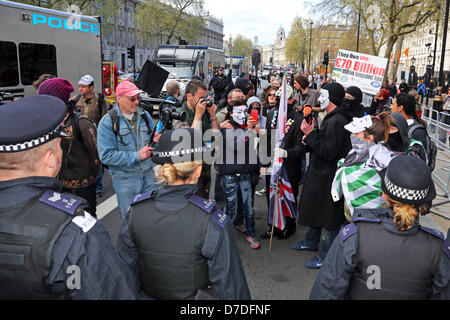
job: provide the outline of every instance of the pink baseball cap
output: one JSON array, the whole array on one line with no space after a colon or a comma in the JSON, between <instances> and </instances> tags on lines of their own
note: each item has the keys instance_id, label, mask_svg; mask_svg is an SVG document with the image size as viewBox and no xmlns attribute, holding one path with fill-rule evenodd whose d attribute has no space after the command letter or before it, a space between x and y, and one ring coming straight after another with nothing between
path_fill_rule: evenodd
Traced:
<instances>
[{"instance_id":1,"label":"pink baseball cap","mask_svg":"<svg viewBox=\"0 0 450 320\"><path fill-rule=\"evenodd\" d=\"M132 97L144 92L145 91L140 90L136 85L132 83L127 81L123 81L117 86L116 91L116 97L120 95L124 95L128 97Z\"/></svg>"}]
</instances>

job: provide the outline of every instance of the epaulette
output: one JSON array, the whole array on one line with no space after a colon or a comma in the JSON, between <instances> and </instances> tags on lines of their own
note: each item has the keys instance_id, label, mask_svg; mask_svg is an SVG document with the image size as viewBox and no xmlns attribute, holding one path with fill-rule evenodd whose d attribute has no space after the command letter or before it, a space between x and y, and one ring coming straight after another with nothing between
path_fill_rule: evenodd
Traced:
<instances>
[{"instance_id":1,"label":"epaulette","mask_svg":"<svg viewBox=\"0 0 450 320\"><path fill-rule=\"evenodd\" d=\"M188 201L201 209L209 214L211 214L211 213L216 206L215 202L214 202L211 200L204 199L195 195L192 195L188 200Z\"/></svg>"},{"instance_id":2,"label":"epaulette","mask_svg":"<svg viewBox=\"0 0 450 320\"><path fill-rule=\"evenodd\" d=\"M441 240L445 240L445 238L443 234L439 231L434 229L428 228L421 225L420 224L420 229L421 229L426 232L432 235L441 239Z\"/></svg>"},{"instance_id":3,"label":"epaulette","mask_svg":"<svg viewBox=\"0 0 450 320\"><path fill-rule=\"evenodd\" d=\"M136 195L130 203L130 205L134 205L138 203L142 202L146 200L154 198L156 196L157 192L156 190L152 190L152 191L147 192L143 194L140 194Z\"/></svg>"},{"instance_id":4,"label":"epaulette","mask_svg":"<svg viewBox=\"0 0 450 320\"><path fill-rule=\"evenodd\" d=\"M71 215L82 211L82 207L80 208L81 205L84 204L82 200L75 198L70 195L48 190L40 197L39 201L46 204L50 206L61 210Z\"/></svg>"},{"instance_id":5,"label":"epaulette","mask_svg":"<svg viewBox=\"0 0 450 320\"><path fill-rule=\"evenodd\" d=\"M220 210L216 208L216 205L214 201L204 199L195 195L193 195L187 200L191 203L197 207L198 207L207 213L211 215L211 218L219 227L224 228L228 222L229 221L229 217L224 213Z\"/></svg>"},{"instance_id":6,"label":"epaulette","mask_svg":"<svg viewBox=\"0 0 450 320\"><path fill-rule=\"evenodd\" d=\"M353 220L353 222L358 222L362 221L365 222L380 223L381 221L381 219L374 218L360 217L354 217Z\"/></svg>"},{"instance_id":7,"label":"epaulette","mask_svg":"<svg viewBox=\"0 0 450 320\"><path fill-rule=\"evenodd\" d=\"M211 215L211 219L221 228L223 229L226 225L230 219L229 218L228 216L219 209L216 209Z\"/></svg>"},{"instance_id":8,"label":"epaulette","mask_svg":"<svg viewBox=\"0 0 450 320\"><path fill-rule=\"evenodd\" d=\"M345 226L340 230L339 235L342 242L343 242L349 238L351 236L357 233L357 226L353 223L352 223Z\"/></svg>"}]
</instances>

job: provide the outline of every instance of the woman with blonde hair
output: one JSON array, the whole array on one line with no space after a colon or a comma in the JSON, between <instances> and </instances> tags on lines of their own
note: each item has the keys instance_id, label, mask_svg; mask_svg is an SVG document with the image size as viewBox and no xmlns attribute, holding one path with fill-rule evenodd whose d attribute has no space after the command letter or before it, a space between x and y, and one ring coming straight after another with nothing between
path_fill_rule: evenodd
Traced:
<instances>
[{"instance_id":1,"label":"woman with blonde hair","mask_svg":"<svg viewBox=\"0 0 450 320\"><path fill-rule=\"evenodd\" d=\"M354 222L341 229L325 259L311 291L310 299L414 300L435 299L449 299L450 257L448 237L444 243L444 235L438 231L424 227L419 224L419 216L429 212L431 201L436 197L436 193L430 170L424 161L407 155L400 155L392 160L387 169L381 172L381 186L387 207L380 209L356 209L354 216Z\"/></svg>"},{"instance_id":2,"label":"woman with blonde hair","mask_svg":"<svg viewBox=\"0 0 450 320\"><path fill-rule=\"evenodd\" d=\"M250 299L250 294L229 218L216 207L214 202L196 196L197 183L202 171L203 144L201 132L190 128L166 131L161 137L157 148L152 158L153 163L160 165L156 170L159 183L157 190L135 197L122 224L118 242L118 253L140 281L140 288L147 295L155 299L171 300Z\"/></svg>"}]
</instances>

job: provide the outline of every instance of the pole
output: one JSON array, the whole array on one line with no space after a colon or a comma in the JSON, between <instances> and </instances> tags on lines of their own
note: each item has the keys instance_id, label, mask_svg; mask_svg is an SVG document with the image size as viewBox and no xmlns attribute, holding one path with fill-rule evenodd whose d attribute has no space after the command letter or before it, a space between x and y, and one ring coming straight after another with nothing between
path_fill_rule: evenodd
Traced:
<instances>
[{"instance_id":1,"label":"pole","mask_svg":"<svg viewBox=\"0 0 450 320\"><path fill-rule=\"evenodd\" d=\"M309 50L308 65L308 72L309 74L311 70L310 67L311 51L312 33L312 27L313 23L311 20L310 25L310 46Z\"/></svg>"},{"instance_id":2,"label":"pole","mask_svg":"<svg viewBox=\"0 0 450 320\"><path fill-rule=\"evenodd\" d=\"M439 19L437 19L436 22L435 38L434 49L433 59L432 68L433 76L434 74L436 57L437 45L438 34L439 24Z\"/></svg>"},{"instance_id":3,"label":"pole","mask_svg":"<svg viewBox=\"0 0 450 320\"><path fill-rule=\"evenodd\" d=\"M361 15L360 11L361 9L361 0L359 1L358 14L358 22L357 39L357 45L356 52L359 52L359 46L360 30L360 25Z\"/></svg>"},{"instance_id":4,"label":"pole","mask_svg":"<svg viewBox=\"0 0 450 320\"><path fill-rule=\"evenodd\" d=\"M273 214L272 225L270 241L269 246L269 251L271 251L272 246L272 242L274 230L274 225L275 223L274 218L276 210L277 210L278 204L279 180L277 180L276 186L275 201Z\"/></svg>"},{"instance_id":5,"label":"pole","mask_svg":"<svg viewBox=\"0 0 450 320\"><path fill-rule=\"evenodd\" d=\"M445 17L443 35L442 49L440 66L439 75L439 86L443 87L444 83L444 74L443 72L445 59L446 43L448 26L449 10L450 0L446 0Z\"/></svg>"}]
</instances>

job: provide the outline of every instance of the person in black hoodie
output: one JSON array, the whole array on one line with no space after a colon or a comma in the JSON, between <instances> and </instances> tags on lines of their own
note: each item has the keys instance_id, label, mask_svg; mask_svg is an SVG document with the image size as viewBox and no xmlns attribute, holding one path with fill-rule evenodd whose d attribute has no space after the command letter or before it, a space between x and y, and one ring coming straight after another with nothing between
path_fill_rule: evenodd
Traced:
<instances>
[{"instance_id":1,"label":"person in black hoodie","mask_svg":"<svg viewBox=\"0 0 450 320\"><path fill-rule=\"evenodd\" d=\"M355 86L352 86L346 89L345 98L347 103L350 104L353 111L353 117L360 118L365 116L367 112L362 104L363 93L362 92L359 88Z\"/></svg>"},{"instance_id":2,"label":"person in black hoodie","mask_svg":"<svg viewBox=\"0 0 450 320\"><path fill-rule=\"evenodd\" d=\"M254 250L260 247L259 243L255 236L256 234L252 203L252 196L251 173L256 170L259 170L260 166L254 148L255 139L257 134L256 126L257 120L247 117L247 106L244 100L238 100L232 102L228 108L228 113L229 123L234 127L231 129L221 129L223 140L223 144L221 156L221 161L216 165L221 178L222 189L225 195L226 209L226 213L233 224L238 210L238 206L242 206L247 236L247 241ZM239 200L238 194L240 194L241 203Z\"/></svg>"},{"instance_id":3,"label":"person in black hoodie","mask_svg":"<svg viewBox=\"0 0 450 320\"><path fill-rule=\"evenodd\" d=\"M411 140L408 136L408 126L406 118L400 113L396 112L391 114L392 121L391 124L391 129L388 140L385 147L399 155L404 154L413 155L418 157L427 162L427 157L426 152L421 142L417 140Z\"/></svg>"},{"instance_id":4,"label":"person in black hoodie","mask_svg":"<svg viewBox=\"0 0 450 320\"><path fill-rule=\"evenodd\" d=\"M319 269L342 224L345 222L344 207L343 199L334 203L331 193L331 187L337 168L338 160L344 158L351 149L350 132L343 127L352 121L353 113L351 105L343 102L345 94L344 88L338 83L328 83L320 89L319 101L322 109L328 111L319 130L314 129L314 123L310 124L303 120L301 128L305 136L303 140L310 151L310 162L300 200L298 224L310 227L303 241L292 244L291 249L317 251L321 236L322 229L325 229L325 240L322 249L318 255L305 263L305 267Z\"/></svg>"},{"instance_id":5,"label":"person in black hoodie","mask_svg":"<svg viewBox=\"0 0 450 320\"><path fill-rule=\"evenodd\" d=\"M283 162L286 167L287 174L292 187L294 196L297 202L297 197L299 189L299 184L301 180L301 173L300 160L305 151L304 145L302 144L303 134L300 127L303 120L303 115L295 110L295 106L297 103L294 97L293 90L290 86L287 87L288 97L287 130L284 139L284 148L278 150L279 154L284 159ZM267 134L267 150L273 149L270 145L272 138L271 139L272 130L276 130L279 103L269 111L267 118L265 134ZM274 235L281 239L286 239L296 232L296 227L295 219L286 216L286 227L283 231L274 227ZM266 197L268 208L270 208L270 183L271 175L266 173ZM265 239L270 238L272 226L269 224L270 230L261 235ZM281 97L281 88L277 92L277 96ZM263 171L267 171L266 167Z\"/></svg>"}]
</instances>

